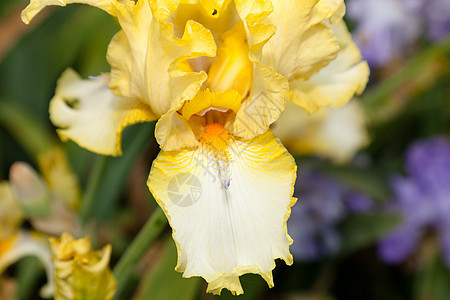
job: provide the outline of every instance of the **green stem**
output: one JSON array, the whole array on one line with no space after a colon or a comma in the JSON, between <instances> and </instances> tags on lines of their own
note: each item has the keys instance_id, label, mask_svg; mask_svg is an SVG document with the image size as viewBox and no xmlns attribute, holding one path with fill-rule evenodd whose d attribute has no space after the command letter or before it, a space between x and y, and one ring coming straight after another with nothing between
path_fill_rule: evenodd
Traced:
<instances>
[{"instance_id":1,"label":"green stem","mask_svg":"<svg viewBox=\"0 0 450 300\"><path fill-rule=\"evenodd\" d=\"M153 242L159 235L167 225L167 220L163 212L159 207L153 214L138 234L116 265L114 269L114 274L118 283L115 299L123 299L122 295L127 286L127 284L138 263Z\"/></svg>"},{"instance_id":2,"label":"green stem","mask_svg":"<svg viewBox=\"0 0 450 300\"><path fill-rule=\"evenodd\" d=\"M22 107L10 101L0 100L0 124L4 126L10 133L22 146L32 158L36 158L41 154L46 152L56 143L49 131L37 119L33 114Z\"/></svg>"},{"instance_id":3,"label":"green stem","mask_svg":"<svg viewBox=\"0 0 450 300\"><path fill-rule=\"evenodd\" d=\"M392 103L390 100L390 95L401 86L413 78L417 78L429 67L431 62L438 61L446 56L446 55L450 50L450 37L441 42L429 47L411 60L400 70L373 88L364 93L362 99L372 123L382 122L386 120L386 118L393 117L402 108L400 104Z\"/></svg>"},{"instance_id":4,"label":"green stem","mask_svg":"<svg viewBox=\"0 0 450 300\"><path fill-rule=\"evenodd\" d=\"M81 203L80 214L81 220L84 225L90 216L93 205L97 195L98 191L104 172L106 168L109 157L105 156L98 156L94 165L92 173L87 184L83 198Z\"/></svg>"}]
</instances>

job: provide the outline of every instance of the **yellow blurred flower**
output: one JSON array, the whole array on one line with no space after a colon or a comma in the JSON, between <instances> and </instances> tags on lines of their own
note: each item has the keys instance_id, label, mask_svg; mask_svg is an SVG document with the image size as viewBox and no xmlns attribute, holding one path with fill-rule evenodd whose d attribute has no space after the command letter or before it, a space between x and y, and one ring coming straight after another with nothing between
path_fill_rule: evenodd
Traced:
<instances>
[{"instance_id":1,"label":"yellow blurred flower","mask_svg":"<svg viewBox=\"0 0 450 300\"><path fill-rule=\"evenodd\" d=\"M117 18L122 28L109 45L107 56L112 73L89 80L81 80L73 70L66 71L58 82L56 94L50 105L50 117L62 139L71 139L87 149L106 155L120 155L121 132L125 126L159 119L154 132L162 150L152 167L148 182L149 188L169 219L178 250L177 270L183 272L185 277L202 276L209 283L208 292L219 293L224 287L236 294L243 293L238 277L246 273L258 273L273 287L272 271L277 257L292 265L292 255L288 252L292 240L287 234L286 223L296 199L292 197L296 168L294 160L269 129L284 109L288 98L310 113L328 105L340 106L357 93L362 92L369 73L342 20L345 9L343 0L268 1L232 0L81 0L77 1L49 0L32 0L21 16L26 23L46 5L63 5L74 2L85 3L100 7Z\"/></svg>"},{"instance_id":2,"label":"yellow blurred flower","mask_svg":"<svg viewBox=\"0 0 450 300\"><path fill-rule=\"evenodd\" d=\"M4 272L6 268L25 256L34 256L38 258L46 268L48 284L41 289L41 296L46 297L50 297L53 292L53 283L51 275L52 269L50 255L50 251L46 240L38 234L21 230L20 225L24 219L24 215L17 200L14 196L8 182L1 182L0 185L0 274Z\"/></svg>"},{"instance_id":3,"label":"yellow blurred flower","mask_svg":"<svg viewBox=\"0 0 450 300\"><path fill-rule=\"evenodd\" d=\"M111 249L110 245L105 246L102 250L98 251L92 250L88 237L78 240L74 240L69 234L63 233L59 239L53 238L49 239L51 246L56 289L55 294L55 300L67 300L71 299L90 300L98 299L107 300L113 299L116 287L116 282L109 268Z\"/></svg>"},{"instance_id":4,"label":"yellow blurred flower","mask_svg":"<svg viewBox=\"0 0 450 300\"><path fill-rule=\"evenodd\" d=\"M321 157L330 159L337 163L345 163L349 161L353 158L357 151L367 144L368 140L368 136L366 128L366 120L363 109L358 101L353 100L338 108L331 108L325 107L320 109L316 113L310 114L296 106L292 103L288 103L286 109L274 125L273 130L290 152L295 155L300 155L313 154Z\"/></svg>"}]
</instances>

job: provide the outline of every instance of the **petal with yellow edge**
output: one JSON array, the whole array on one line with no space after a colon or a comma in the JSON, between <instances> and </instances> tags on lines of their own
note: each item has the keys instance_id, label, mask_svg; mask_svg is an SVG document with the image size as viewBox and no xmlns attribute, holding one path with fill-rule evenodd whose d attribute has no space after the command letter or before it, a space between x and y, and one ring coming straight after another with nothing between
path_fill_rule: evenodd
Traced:
<instances>
[{"instance_id":1,"label":"petal with yellow edge","mask_svg":"<svg viewBox=\"0 0 450 300\"><path fill-rule=\"evenodd\" d=\"M216 52L216 46L211 32L198 23L190 20L185 25L183 34L181 38L176 37L173 30L173 24L168 22L162 23L157 17L168 9L158 6L159 3L140 0L136 2L132 1L114 2L113 5L122 29L113 39L108 48L107 58L112 68L110 86L116 94L125 97L130 97L140 99L148 104L154 113L159 117L168 112L173 102L193 98L206 78L205 72L194 72L190 70L185 70L180 66L185 60L202 56L214 56ZM174 9L175 5L169 5L169 9Z\"/></svg>"},{"instance_id":2,"label":"petal with yellow edge","mask_svg":"<svg viewBox=\"0 0 450 300\"><path fill-rule=\"evenodd\" d=\"M111 7L111 0L31 0L29 5L22 11L21 17L24 23L28 24L41 10L47 6L51 6L53 5L60 6L66 6L67 4L76 3L86 4L100 8L104 10L110 14L113 14Z\"/></svg>"},{"instance_id":3,"label":"petal with yellow edge","mask_svg":"<svg viewBox=\"0 0 450 300\"><path fill-rule=\"evenodd\" d=\"M50 118L54 125L59 127L58 132L59 136L64 140L71 139L81 146L91 151L106 155L121 155L121 134L123 129L127 126L142 122L154 121L156 117L147 105L135 99L118 97L112 93L108 86L106 77L99 77L88 80L82 80L73 70L69 69L63 73L57 84L56 93L50 104Z\"/></svg>"},{"instance_id":4,"label":"petal with yellow edge","mask_svg":"<svg viewBox=\"0 0 450 300\"><path fill-rule=\"evenodd\" d=\"M281 258L288 264L292 264L293 260L289 250L292 240L287 233L286 222L290 215L291 208L297 200L292 195L296 172L296 166L293 158L270 131L249 141L239 141L218 124L208 124L202 137L200 146L196 150L162 151L154 162L148 180L148 186L158 203L163 209L173 229L173 237L176 242L178 251L178 262L175 270L183 273L183 277L202 276L208 283L207 291L218 295L224 287L234 294L243 294L239 278L242 274L253 273L261 275L267 282L269 286L273 286L272 270L275 266L274 259Z\"/></svg>"},{"instance_id":5,"label":"petal with yellow edge","mask_svg":"<svg viewBox=\"0 0 450 300\"><path fill-rule=\"evenodd\" d=\"M336 107L343 105L352 98L355 94L359 95L363 92L367 84L370 71L366 62L362 60L362 56L356 44L352 41L351 36L346 27L345 23L342 21L338 23L329 25L334 31L339 41L340 47L340 51L336 59L327 66L311 77L307 80L298 79L291 82L291 90L289 94L290 99L295 103L311 113L316 111L321 107L330 105Z\"/></svg>"}]
</instances>

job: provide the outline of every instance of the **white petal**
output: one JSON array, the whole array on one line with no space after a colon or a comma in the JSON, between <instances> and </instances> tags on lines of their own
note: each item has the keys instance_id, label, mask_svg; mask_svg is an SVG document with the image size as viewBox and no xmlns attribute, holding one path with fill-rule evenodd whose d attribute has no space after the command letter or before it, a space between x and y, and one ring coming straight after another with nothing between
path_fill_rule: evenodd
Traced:
<instances>
[{"instance_id":1,"label":"white petal","mask_svg":"<svg viewBox=\"0 0 450 300\"><path fill-rule=\"evenodd\" d=\"M238 276L248 273L258 273L268 282L269 286L273 286L272 271L275 266L275 258L281 258L288 264L292 264L292 257L288 250L292 240L287 234L286 222L290 214L290 207L294 204L296 199L292 197L296 168L294 160L270 131L248 142L231 139L228 149L229 157L229 166L220 165L212 158L210 150L202 144L195 150L188 150L168 152L162 151L154 162L148 181L148 185L159 204L164 210L173 229L173 236L177 244L178 252L178 262L176 270L184 272L183 277L202 276L209 283L208 291L219 294L223 287L237 294L243 293Z\"/></svg>"},{"instance_id":2,"label":"white petal","mask_svg":"<svg viewBox=\"0 0 450 300\"><path fill-rule=\"evenodd\" d=\"M53 268L51 260L51 253L46 240L32 235L32 234L25 232L20 232L10 238L8 248L5 252L0 251L0 272L1 273L9 266L26 256L34 256L38 258L45 267L47 276L48 283L41 289L41 296L48 298L52 295L54 291ZM0 241L0 250L2 245L5 241Z\"/></svg>"},{"instance_id":3,"label":"white petal","mask_svg":"<svg viewBox=\"0 0 450 300\"><path fill-rule=\"evenodd\" d=\"M137 100L129 98L122 98L114 95L108 87L105 78L96 78L89 80L82 80L74 71L69 69L63 74L58 82L55 97L51 100L50 107L50 118L55 126L59 127L58 133L63 140L71 139L83 147L95 152L105 155L121 155L121 135L122 131L126 126L142 122L155 120L156 117L147 105Z\"/></svg>"}]
</instances>

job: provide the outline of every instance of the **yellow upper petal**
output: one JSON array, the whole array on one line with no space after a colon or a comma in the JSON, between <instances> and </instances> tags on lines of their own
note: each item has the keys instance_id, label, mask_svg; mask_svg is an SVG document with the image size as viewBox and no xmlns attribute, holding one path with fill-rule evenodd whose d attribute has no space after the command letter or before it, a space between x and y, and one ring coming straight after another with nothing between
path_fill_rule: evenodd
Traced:
<instances>
[{"instance_id":1,"label":"yellow upper petal","mask_svg":"<svg viewBox=\"0 0 450 300\"><path fill-rule=\"evenodd\" d=\"M264 19L265 22L276 26L276 31L272 38L267 42L262 50L261 59L261 63L271 67L276 71L284 76L289 80L296 78L307 78L325 66L336 57L339 47L338 43L332 30L321 23L331 16L325 9L320 9L318 0L306 0L302 1L288 0L273 0L274 11Z\"/></svg>"},{"instance_id":2,"label":"yellow upper petal","mask_svg":"<svg viewBox=\"0 0 450 300\"><path fill-rule=\"evenodd\" d=\"M250 139L267 131L270 125L278 119L286 104L286 97L288 90L288 83L286 79L269 67L264 66L258 63L254 63L253 79L251 93L247 99L242 104L230 129L235 135L245 139Z\"/></svg>"},{"instance_id":3,"label":"yellow upper petal","mask_svg":"<svg viewBox=\"0 0 450 300\"><path fill-rule=\"evenodd\" d=\"M208 291L217 294L225 287L235 294L243 293L238 277L248 272L259 274L267 281L269 286L273 287L272 271L275 266L275 259L280 258L290 265L293 259L288 249L293 240L287 235L286 222L290 214L290 207L294 204L296 199L291 197L296 174L295 161L278 140L269 132L249 141L240 141L230 136L228 141L227 156L221 156L228 161L217 161L218 155L210 146L202 144L196 150L162 151L154 162L148 180L148 186L158 203L164 210L173 229L173 236L178 248L178 262L175 270L184 272L183 277L202 276L208 283ZM226 189L223 178L228 176L230 180Z\"/></svg>"},{"instance_id":4,"label":"yellow upper petal","mask_svg":"<svg viewBox=\"0 0 450 300\"><path fill-rule=\"evenodd\" d=\"M168 112L174 102L193 98L192 90L196 88L195 93L206 78L204 72L197 73L184 71L177 66L185 60L201 56L215 56L216 46L210 32L201 25L191 20L186 23L183 36L178 39L174 34L172 24L160 22L166 17L158 16L154 17L153 13L162 14L175 7L175 5L163 6L158 6L152 1L152 8L146 0L119 2L114 3L114 10L122 27L122 31L118 33L110 44L107 55L108 60L112 67L110 86L116 94L126 97L138 98L148 103L154 113L159 117Z\"/></svg>"},{"instance_id":5,"label":"yellow upper petal","mask_svg":"<svg viewBox=\"0 0 450 300\"><path fill-rule=\"evenodd\" d=\"M291 81L291 90L289 96L292 101L309 112L313 112L317 110L321 107L330 105L336 107L343 105L348 101L356 94L361 94L365 88L369 75L369 68L366 62L362 60L362 57L358 48L352 40L350 35L343 21L338 23L329 25L334 31L340 43L340 50L337 58L324 68L306 80L298 79Z\"/></svg>"},{"instance_id":6,"label":"yellow upper petal","mask_svg":"<svg viewBox=\"0 0 450 300\"><path fill-rule=\"evenodd\" d=\"M58 133L62 139L71 139L83 147L95 152L105 155L121 155L121 134L123 129L127 126L141 122L152 121L156 119L156 117L147 105L137 100L129 98L122 98L114 95L108 87L105 78L99 78L88 80L82 80L74 71L69 69L63 74L58 82L55 97L51 100L50 107L50 118L55 126L59 127Z\"/></svg>"},{"instance_id":7,"label":"yellow upper petal","mask_svg":"<svg viewBox=\"0 0 450 300\"><path fill-rule=\"evenodd\" d=\"M28 24L41 10L47 6L55 5L60 6L65 6L72 3L79 3L91 5L100 8L104 10L110 14L114 14L111 7L111 0L31 0L29 5L22 11L21 17L24 23Z\"/></svg>"}]
</instances>

